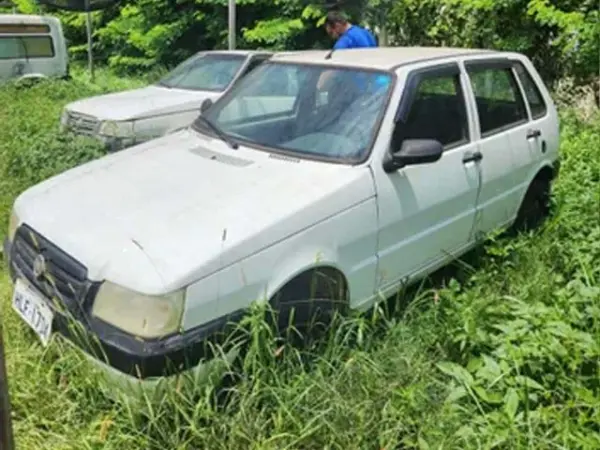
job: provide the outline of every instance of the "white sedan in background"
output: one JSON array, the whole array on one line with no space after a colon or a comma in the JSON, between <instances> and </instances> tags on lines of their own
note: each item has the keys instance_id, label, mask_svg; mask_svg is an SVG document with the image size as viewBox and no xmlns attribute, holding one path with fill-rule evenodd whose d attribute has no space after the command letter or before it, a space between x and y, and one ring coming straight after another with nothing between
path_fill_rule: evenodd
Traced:
<instances>
[{"instance_id":1,"label":"white sedan in background","mask_svg":"<svg viewBox=\"0 0 600 450\"><path fill-rule=\"evenodd\" d=\"M85 98L66 105L61 118L61 130L96 138L103 142L109 150L116 151L144 142L190 125L199 114L202 103L205 99L215 100L233 87L237 81L270 57L272 53L260 51L202 51L186 60L155 84L143 88Z\"/></svg>"}]
</instances>

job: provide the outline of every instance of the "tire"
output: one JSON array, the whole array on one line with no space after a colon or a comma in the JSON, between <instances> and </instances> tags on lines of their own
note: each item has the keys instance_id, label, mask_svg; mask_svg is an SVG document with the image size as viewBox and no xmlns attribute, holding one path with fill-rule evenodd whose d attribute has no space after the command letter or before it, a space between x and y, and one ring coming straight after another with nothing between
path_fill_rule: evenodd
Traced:
<instances>
[{"instance_id":1,"label":"tire","mask_svg":"<svg viewBox=\"0 0 600 450\"><path fill-rule=\"evenodd\" d=\"M515 231L528 231L539 227L549 215L550 211L550 202L551 180L547 178L537 178L532 182L527 191L520 207L515 221L513 227Z\"/></svg>"},{"instance_id":2,"label":"tire","mask_svg":"<svg viewBox=\"0 0 600 450\"><path fill-rule=\"evenodd\" d=\"M275 316L271 318L270 323L275 326L279 336L302 341L311 340L321 335L328 330L336 314L344 314L347 310L347 293L345 281L340 274L332 270L317 270L304 274L290 282L270 301L271 309Z\"/></svg>"}]
</instances>

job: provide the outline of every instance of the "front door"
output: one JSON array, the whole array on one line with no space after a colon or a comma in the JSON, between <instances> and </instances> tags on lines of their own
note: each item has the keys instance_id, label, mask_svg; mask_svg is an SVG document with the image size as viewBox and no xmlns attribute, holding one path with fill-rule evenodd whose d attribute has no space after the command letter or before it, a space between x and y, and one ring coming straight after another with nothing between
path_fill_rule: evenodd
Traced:
<instances>
[{"instance_id":1,"label":"front door","mask_svg":"<svg viewBox=\"0 0 600 450\"><path fill-rule=\"evenodd\" d=\"M381 293L386 295L402 281L425 273L439 264L449 260L469 244L474 223L480 175L477 145L472 140L464 94L467 79L461 73L459 66L454 64L416 70L409 74L401 101L394 134L394 142L401 142L406 139L436 139L444 145L444 153L439 161L428 164L407 166L393 173L386 173L382 168L374 167L378 196L380 230L378 251L379 261L379 273L378 286Z\"/></svg>"}]
</instances>

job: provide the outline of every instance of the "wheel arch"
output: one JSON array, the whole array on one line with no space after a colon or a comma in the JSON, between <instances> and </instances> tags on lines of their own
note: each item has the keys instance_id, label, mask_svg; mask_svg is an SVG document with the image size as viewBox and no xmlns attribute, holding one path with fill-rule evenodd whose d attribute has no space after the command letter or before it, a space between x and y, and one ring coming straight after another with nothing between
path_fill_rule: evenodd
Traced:
<instances>
[{"instance_id":1,"label":"wheel arch","mask_svg":"<svg viewBox=\"0 0 600 450\"><path fill-rule=\"evenodd\" d=\"M317 283L326 283L330 291L330 297L326 297L336 301L341 300L348 304L350 297L350 291L348 279L342 270L333 263L320 263L311 266L305 267L294 272L283 278L269 290L267 296L269 303L273 304L274 301L308 300L311 294L317 287L312 285L313 281ZM340 298L330 298L331 297L342 297ZM323 284L318 287L323 288Z\"/></svg>"},{"instance_id":2,"label":"wheel arch","mask_svg":"<svg viewBox=\"0 0 600 450\"><path fill-rule=\"evenodd\" d=\"M539 181L545 181L550 182L558 176L559 165L557 163L553 165L550 161L544 161L537 169L527 185L527 187L523 190L518 206L520 208L529 190L534 182Z\"/></svg>"},{"instance_id":3,"label":"wheel arch","mask_svg":"<svg viewBox=\"0 0 600 450\"><path fill-rule=\"evenodd\" d=\"M557 168L552 166L549 164L545 164L539 168L532 180L530 184L538 180L548 181L552 181L557 175Z\"/></svg>"}]
</instances>

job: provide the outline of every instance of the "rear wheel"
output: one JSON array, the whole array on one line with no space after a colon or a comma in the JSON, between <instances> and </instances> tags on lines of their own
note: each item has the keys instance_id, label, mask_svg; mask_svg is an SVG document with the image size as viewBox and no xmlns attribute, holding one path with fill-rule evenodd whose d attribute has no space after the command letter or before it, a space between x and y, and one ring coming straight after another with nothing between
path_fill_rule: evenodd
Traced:
<instances>
[{"instance_id":1,"label":"rear wheel","mask_svg":"<svg viewBox=\"0 0 600 450\"><path fill-rule=\"evenodd\" d=\"M526 231L534 229L542 224L549 214L550 210L550 203L551 181L548 177L539 177L532 182L527 191L520 207L513 228L517 231Z\"/></svg>"}]
</instances>

